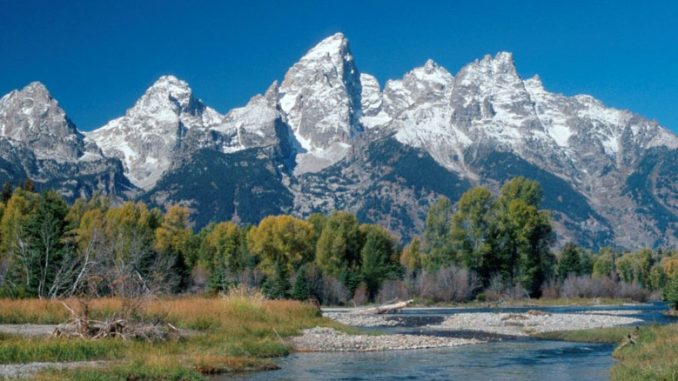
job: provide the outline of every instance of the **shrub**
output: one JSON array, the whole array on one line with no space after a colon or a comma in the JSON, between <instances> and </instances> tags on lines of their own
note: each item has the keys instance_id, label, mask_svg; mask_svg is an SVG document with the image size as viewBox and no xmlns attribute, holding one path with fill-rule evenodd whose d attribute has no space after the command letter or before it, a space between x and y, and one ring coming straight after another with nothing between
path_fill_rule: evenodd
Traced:
<instances>
[{"instance_id":1,"label":"shrub","mask_svg":"<svg viewBox=\"0 0 678 381\"><path fill-rule=\"evenodd\" d=\"M475 273L471 272L466 269L461 269L454 266L449 266L433 272L423 271L416 279L414 288L416 294L423 298L436 302L448 302L452 301L457 302L467 301L471 299L475 290L479 287L480 283Z\"/></svg>"},{"instance_id":2,"label":"shrub","mask_svg":"<svg viewBox=\"0 0 678 381\"><path fill-rule=\"evenodd\" d=\"M352 301L353 304L357 306L366 304L369 300L369 292L368 288L365 283L360 283L355 292Z\"/></svg>"},{"instance_id":3,"label":"shrub","mask_svg":"<svg viewBox=\"0 0 678 381\"><path fill-rule=\"evenodd\" d=\"M377 301L382 304L390 301L397 300L401 300L410 299L410 293L407 286L403 281L399 280L386 280L383 285L377 297Z\"/></svg>"},{"instance_id":4,"label":"shrub","mask_svg":"<svg viewBox=\"0 0 678 381\"><path fill-rule=\"evenodd\" d=\"M560 289L559 296L569 298L624 298L639 301L644 301L648 299L649 295L649 291L643 288L637 283L615 282L608 277L604 276L597 277L585 276L574 276L572 275L565 279Z\"/></svg>"}]
</instances>

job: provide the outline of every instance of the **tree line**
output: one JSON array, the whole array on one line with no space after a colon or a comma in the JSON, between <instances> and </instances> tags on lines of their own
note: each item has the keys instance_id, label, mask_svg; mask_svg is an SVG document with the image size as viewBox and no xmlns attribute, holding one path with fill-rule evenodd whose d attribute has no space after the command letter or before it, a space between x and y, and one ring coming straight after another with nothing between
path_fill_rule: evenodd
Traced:
<instances>
[{"instance_id":1,"label":"tree line","mask_svg":"<svg viewBox=\"0 0 678 381\"><path fill-rule=\"evenodd\" d=\"M0 195L0 295L8 297L42 297L128 295L142 291L155 293L224 292L237 285L260 289L271 298L315 299L324 304L358 303L402 297L419 297L433 301L461 301L475 299L495 299L511 295L520 297L595 296L624 289L629 293L664 290L668 301L678 301L678 253L646 250L625 254L608 248L594 254L571 243L555 254L552 248L555 238L548 212L541 209L542 191L538 183L524 178L516 178L507 182L495 197L487 188L477 187L466 192L455 205L443 196L429 208L423 233L402 249L397 238L379 225L360 223L355 215L341 210L328 215L315 213L304 219L288 215L268 216L256 225L239 225L231 221L214 222L195 232L191 227L189 207L174 204L163 211L140 202L117 203L103 195L79 199L69 206L55 191L33 192L30 182L14 189L6 183Z\"/></svg>"}]
</instances>

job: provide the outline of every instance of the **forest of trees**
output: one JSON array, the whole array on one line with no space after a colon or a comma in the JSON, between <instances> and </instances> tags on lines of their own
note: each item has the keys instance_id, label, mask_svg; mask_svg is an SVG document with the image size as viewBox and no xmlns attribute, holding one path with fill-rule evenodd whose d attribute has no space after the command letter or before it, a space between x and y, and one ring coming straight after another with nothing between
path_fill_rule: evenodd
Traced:
<instances>
[{"instance_id":1,"label":"forest of trees","mask_svg":"<svg viewBox=\"0 0 678 381\"><path fill-rule=\"evenodd\" d=\"M637 252L622 252L606 248L595 254L569 243L556 253L552 250L555 240L548 211L541 210L542 191L538 182L516 177L504 184L497 196L482 187L471 189L455 204L441 197L429 209L423 233L402 248L397 238L379 225L360 223L355 215L341 210L328 215L314 214L305 219L284 215L266 217L257 225L240 225L229 221L212 223L196 232L191 228L189 207L172 205L164 212L140 202L113 203L108 197L99 195L68 204L55 191L33 192L30 182L14 189L6 183L0 196L0 296L16 298L125 295L144 290L155 293L220 293L238 285L259 289L270 298L314 299L324 304L361 303L415 297L432 302L442 302L533 297L620 297L640 299L663 294L674 307L678 301L678 252L642 250Z\"/></svg>"}]
</instances>

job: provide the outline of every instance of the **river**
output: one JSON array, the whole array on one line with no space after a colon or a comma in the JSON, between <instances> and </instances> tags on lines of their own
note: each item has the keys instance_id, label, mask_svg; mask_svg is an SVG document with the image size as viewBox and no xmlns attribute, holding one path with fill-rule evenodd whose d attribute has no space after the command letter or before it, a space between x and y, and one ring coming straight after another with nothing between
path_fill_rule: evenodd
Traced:
<instances>
[{"instance_id":1,"label":"river","mask_svg":"<svg viewBox=\"0 0 678 381\"><path fill-rule=\"evenodd\" d=\"M355 353L298 353L276 360L281 369L276 371L224 376L215 379L220 381L231 380L265 381L272 380L501 380L533 380L548 381L571 380L583 381L608 379L610 370L615 360L611 357L614 345L580 343L524 338L512 338L492 341L488 343L441 349ZM661 314L667 307L660 303L652 304L594 307L551 307L467 308L415 308L405 310L398 315L426 321L463 312L523 312L533 308L553 313L572 313L592 311L624 311L630 316L642 319L645 324L666 324L674 320ZM386 332L415 332L419 327L400 328L382 328Z\"/></svg>"}]
</instances>

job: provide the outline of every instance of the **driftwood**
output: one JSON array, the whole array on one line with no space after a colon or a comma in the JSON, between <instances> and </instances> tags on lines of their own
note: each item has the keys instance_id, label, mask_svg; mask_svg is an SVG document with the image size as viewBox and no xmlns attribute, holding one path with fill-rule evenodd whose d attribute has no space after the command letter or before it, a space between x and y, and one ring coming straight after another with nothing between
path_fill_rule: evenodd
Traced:
<instances>
[{"instance_id":1,"label":"driftwood","mask_svg":"<svg viewBox=\"0 0 678 381\"><path fill-rule=\"evenodd\" d=\"M51 336L58 337L77 337L85 339L119 338L123 340L133 339L151 341L160 341L181 336L180 330L168 322L166 325L156 324L146 324L139 322L129 322L125 319L119 318L111 318L103 321L99 320L93 320L89 318L89 312L86 304L83 305L83 310L81 314L76 313L74 309L63 302L64 307L71 313L71 320L67 323L59 325L53 332Z\"/></svg>"},{"instance_id":2,"label":"driftwood","mask_svg":"<svg viewBox=\"0 0 678 381\"><path fill-rule=\"evenodd\" d=\"M354 313L358 314L387 314L396 312L401 309L406 307L410 304L414 302L411 298L410 300L397 302L393 303L370 308L362 309Z\"/></svg>"}]
</instances>

